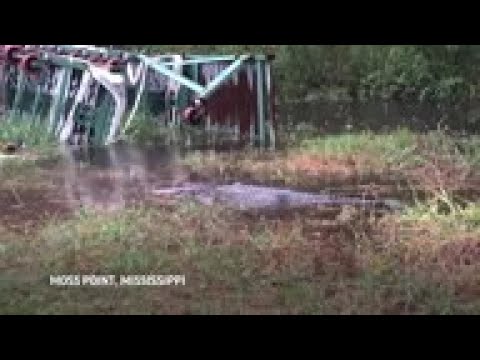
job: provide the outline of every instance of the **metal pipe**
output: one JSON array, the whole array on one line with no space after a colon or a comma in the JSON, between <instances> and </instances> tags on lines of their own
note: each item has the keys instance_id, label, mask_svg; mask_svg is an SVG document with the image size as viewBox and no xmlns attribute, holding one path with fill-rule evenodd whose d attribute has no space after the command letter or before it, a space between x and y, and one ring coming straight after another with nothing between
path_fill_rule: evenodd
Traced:
<instances>
[{"instance_id":1,"label":"metal pipe","mask_svg":"<svg viewBox=\"0 0 480 360\"><path fill-rule=\"evenodd\" d=\"M183 85L190 89L199 94L203 94L205 91L204 87L192 81L185 77L180 75L160 64L154 62L146 56L141 55L140 58L144 61L147 66L151 68L155 71L161 74L173 79Z\"/></svg>"},{"instance_id":2,"label":"metal pipe","mask_svg":"<svg viewBox=\"0 0 480 360\"><path fill-rule=\"evenodd\" d=\"M218 74L216 78L212 82L208 84L206 89L201 95L202 98L206 98L219 88L224 82L228 80L229 76L231 75L241 67L245 61L249 59L251 55L243 55L224 70Z\"/></svg>"}]
</instances>

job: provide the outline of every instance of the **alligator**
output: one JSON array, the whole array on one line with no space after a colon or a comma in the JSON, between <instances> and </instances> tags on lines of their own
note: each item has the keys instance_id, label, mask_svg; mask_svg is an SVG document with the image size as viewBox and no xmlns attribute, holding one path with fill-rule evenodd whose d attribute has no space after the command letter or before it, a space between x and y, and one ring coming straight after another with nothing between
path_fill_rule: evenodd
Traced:
<instances>
[{"instance_id":1,"label":"alligator","mask_svg":"<svg viewBox=\"0 0 480 360\"><path fill-rule=\"evenodd\" d=\"M158 196L191 197L203 204L210 205L217 203L244 210L251 209L274 208L291 208L306 207L315 205L326 206L355 206L370 207L374 208L379 207L394 211L402 209L402 205L399 201L391 199L375 200L368 200L357 197L344 197L327 194L319 194L295 191L290 189L260 186L237 183L230 185L219 185L200 183L187 183L181 186L153 190L153 194Z\"/></svg>"}]
</instances>

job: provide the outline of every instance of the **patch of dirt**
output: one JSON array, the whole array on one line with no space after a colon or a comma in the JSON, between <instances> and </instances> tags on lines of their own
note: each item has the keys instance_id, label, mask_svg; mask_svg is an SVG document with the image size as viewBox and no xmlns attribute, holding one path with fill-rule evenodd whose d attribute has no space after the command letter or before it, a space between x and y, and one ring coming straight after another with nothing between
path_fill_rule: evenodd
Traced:
<instances>
[{"instance_id":1,"label":"patch of dirt","mask_svg":"<svg viewBox=\"0 0 480 360\"><path fill-rule=\"evenodd\" d=\"M26 233L36 229L50 219L55 218L67 218L71 213L71 209L66 203L52 192L39 189L0 189L0 222L4 228L15 232Z\"/></svg>"},{"instance_id":2,"label":"patch of dirt","mask_svg":"<svg viewBox=\"0 0 480 360\"><path fill-rule=\"evenodd\" d=\"M373 232L376 220L382 216L381 212L350 207L320 207L281 211L253 211L243 213L240 221L245 223L252 233L260 222L264 227L268 227L271 234L275 234L274 238L278 238L278 243L273 250L264 252L265 263L270 262L269 269L291 268L308 268L311 276L315 277L333 273L337 276L354 277L361 269L357 249L357 244L361 237Z\"/></svg>"},{"instance_id":3,"label":"patch of dirt","mask_svg":"<svg viewBox=\"0 0 480 360\"><path fill-rule=\"evenodd\" d=\"M372 160L366 157L358 156L354 156L338 157L307 154L295 154L287 157L285 167L291 171L301 171L308 175L317 175L339 177L345 177L356 176L372 168Z\"/></svg>"},{"instance_id":4,"label":"patch of dirt","mask_svg":"<svg viewBox=\"0 0 480 360\"><path fill-rule=\"evenodd\" d=\"M396 264L397 271L402 271L410 277L417 276L433 286L454 291L455 297L465 302L476 301L480 295L480 280L478 276L480 269L480 233L474 229L470 230L458 228L454 231L447 230L435 220L415 221L406 222L392 216L382 219L381 224L376 230L375 238L378 244L378 254L368 254L371 260L373 256L381 256L381 262L385 263Z\"/></svg>"},{"instance_id":5,"label":"patch of dirt","mask_svg":"<svg viewBox=\"0 0 480 360\"><path fill-rule=\"evenodd\" d=\"M480 268L480 239L469 234L459 234L458 238L439 247L431 256L430 261L438 270L445 280L448 280L455 288L456 293L462 297L474 299L480 295L480 282L478 275Z\"/></svg>"}]
</instances>

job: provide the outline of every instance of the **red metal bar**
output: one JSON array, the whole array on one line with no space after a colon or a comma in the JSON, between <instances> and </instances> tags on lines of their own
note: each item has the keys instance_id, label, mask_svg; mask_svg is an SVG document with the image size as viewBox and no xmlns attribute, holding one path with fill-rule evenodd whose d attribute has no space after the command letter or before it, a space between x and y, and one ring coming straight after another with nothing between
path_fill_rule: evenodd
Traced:
<instances>
[{"instance_id":1,"label":"red metal bar","mask_svg":"<svg viewBox=\"0 0 480 360\"><path fill-rule=\"evenodd\" d=\"M21 45L6 45L2 46L2 60L4 60L8 62L13 62L15 61L14 56L15 53L19 51L23 48Z\"/></svg>"}]
</instances>

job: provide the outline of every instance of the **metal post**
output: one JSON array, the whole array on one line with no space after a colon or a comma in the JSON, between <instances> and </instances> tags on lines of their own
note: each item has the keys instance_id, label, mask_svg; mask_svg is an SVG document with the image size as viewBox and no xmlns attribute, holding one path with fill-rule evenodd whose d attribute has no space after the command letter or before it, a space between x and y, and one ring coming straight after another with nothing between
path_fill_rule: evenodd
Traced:
<instances>
[{"instance_id":1,"label":"metal post","mask_svg":"<svg viewBox=\"0 0 480 360\"><path fill-rule=\"evenodd\" d=\"M32 112L32 117L36 117L40 100L42 87L41 86L40 82L36 87L35 96L32 107L31 114Z\"/></svg>"},{"instance_id":2,"label":"metal post","mask_svg":"<svg viewBox=\"0 0 480 360\"><path fill-rule=\"evenodd\" d=\"M238 142L239 140L240 121L239 108L238 103L240 98L239 93L239 74L238 72L234 74L233 79L233 92L236 103L233 103L232 108L233 106L233 138L235 142Z\"/></svg>"},{"instance_id":3,"label":"metal post","mask_svg":"<svg viewBox=\"0 0 480 360\"><path fill-rule=\"evenodd\" d=\"M66 91L70 86L71 68L65 68L56 76L58 82L55 86L55 91L53 95L53 103L51 109L50 115L49 130L53 132L57 127L65 107L67 97L66 96Z\"/></svg>"},{"instance_id":4,"label":"metal post","mask_svg":"<svg viewBox=\"0 0 480 360\"><path fill-rule=\"evenodd\" d=\"M273 94L272 87L272 75L271 70L272 72L271 64L267 61L265 70L266 72L266 79L267 95L266 102L271 106L267 106L268 112L268 119L269 141L269 145L273 150L275 147L275 133L274 122L275 122L274 115L275 117L274 108L274 99L272 98Z\"/></svg>"},{"instance_id":5,"label":"metal post","mask_svg":"<svg viewBox=\"0 0 480 360\"><path fill-rule=\"evenodd\" d=\"M20 68L17 77L17 81L16 92L12 108L14 114L16 114L22 99L26 84L26 76L25 72L21 69Z\"/></svg>"},{"instance_id":6,"label":"metal post","mask_svg":"<svg viewBox=\"0 0 480 360\"><path fill-rule=\"evenodd\" d=\"M254 90L253 68L251 67L254 65L249 65L247 69L248 91L249 91L248 98L248 102L249 106L248 107L250 122L250 140L252 145L256 144L255 143L256 137L256 125L257 121L256 106L254 109L254 103L257 104L253 98Z\"/></svg>"},{"instance_id":7,"label":"metal post","mask_svg":"<svg viewBox=\"0 0 480 360\"><path fill-rule=\"evenodd\" d=\"M7 104L7 77L6 64L4 63L0 63L0 116L4 114L6 112Z\"/></svg>"},{"instance_id":8,"label":"metal post","mask_svg":"<svg viewBox=\"0 0 480 360\"><path fill-rule=\"evenodd\" d=\"M193 81L196 81L194 82L199 83L199 64L193 64L192 67L193 71L192 73Z\"/></svg>"},{"instance_id":9,"label":"metal post","mask_svg":"<svg viewBox=\"0 0 480 360\"><path fill-rule=\"evenodd\" d=\"M206 118L206 125L207 140L207 144L210 145L211 133L211 127L212 119L211 121L211 116L209 113Z\"/></svg>"},{"instance_id":10,"label":"metal post","mask_svg":"<svg viewBox=\"0 0 480 360\"><path fill-rule=\"evenodd\" d=\"M59 104L58 108L56 112L55 125L56 126L55 131L55 135L59 135L60 131L63 127L63 124L66 118L67 106L67 102L70 96L71 87L73 71L72 67L65 68L64 81L61 88L60 95Z\"/></svg>"},{"instance_id":11,"label":"metal post","mask_svg":"<svg viewBox=\"0 0 480 360\"><path fill-rule=\"evenodd\" d=\"M257 120L258 120L257 124L257 128L260 145L263 147L265 144L265 93L264 70L264 61L257 60L256 64L257 78Z\"/></svg>"}]
</instances>

